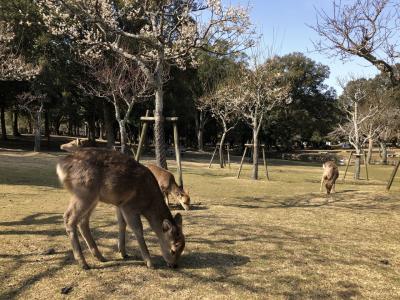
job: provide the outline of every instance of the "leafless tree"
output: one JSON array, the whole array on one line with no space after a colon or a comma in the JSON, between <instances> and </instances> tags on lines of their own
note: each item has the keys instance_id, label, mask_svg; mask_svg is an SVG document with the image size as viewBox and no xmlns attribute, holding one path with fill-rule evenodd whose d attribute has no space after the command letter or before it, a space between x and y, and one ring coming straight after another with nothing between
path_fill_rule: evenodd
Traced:
<instances>
[{"instance_id":1,"label":"leafless tree","mask_svg":"<svg viewBox=\"0 0 400 300\"><path fill-rule=\"evenodd\" d=\"M346 59L352 56L357 56L367 61L376 67L385 75L390 79L393 85L400 85L400 74L398 64L400 62L399 35L398 27L400 23L400 5L398 1L386 0L358 0L350 1L332 0L332 11L328 12L321 10L317 11L317 20L316 25L311 26L320 36L321 40L315 42L316 49L334 56L339 55L342 59Z\"/></svg>"},{"instance_id":2,"label":"leafless tree","mask_svg":"<svg viewBox=\"0 0 400 300\"><path fill-rule=\"evenodd\" d=\"M380 130L377 136L377 140L379 143L381 156L381 160L382 164L387 164L388 153L387 152L387 145L392 139L396 137L400 130L400 107L387 106L382 110L380 112L380 116L379 120Z\"/></svg>"},{"instance_id":3,"label":"leafless tree","mask_svg":"<svg viewBox=\"0 0 400 300\"><path fill-rule=\"evenodd\" d=\"M339 99L340 105L345 114L345 120L335 131L331 133L332 136L341 137L345 137L352 146L354 147L356 156L355 161L355 168L354 177L356 180L360 179L361 152L366 142L370 139L375 140L381 130L381 125L377 122L374 121L378 114L380 108L378 103L368 101L368 97L364 79L355 80L353 76L352 80L345 83L342 80L341 84L344 89L343 93Z\"/></svg>"},{"instance_id":4,"label":"leafless tree","mask_svg":"<svg viewBox=\"0 0 400 300\"><path fill-rule=\"evenodd\" d=\"M259 135L261 127L271 110L278 105L287 104L291 102L290 91L291 87L289 83L282 72L277 68L275 64L277 57L271 57L262 62L263 55L259 51L252 55L253 63L253 69L242 69L242 72L237 72L237 81L232 88L235 104L243 119L252 128L253 134L253 168L252 179L258 179L258 167Z\"/></svg>"},{"instance_id":5,"label":"leafless tree","mask_svg":"<svg viewBox=\"0 0 400 300\"><path fill-rule=\"evenodd\" d=\"M231 80L231 78L228 78L220 84L212 94L207 94L200 98L198 102L198 106L203 108L211 113L212 117L214 117L220 124L223 130L219 144L220 144L219 151L220 163L220 167L223 168L224 166L223 155L223 148L227 134L235 127L240 118L240 114L238 110L237 102L235 98L235 93L232 93L232 89L237 82L235 80Z\"/></svg>"},{"instance_id":6,"label":"leafless tree","mask_svg":"<svg viewBox=\"0 0 400 300\"><path fill-rule=\"evenodd\" d=\"M44 104L46 100L47 96L46 94L38 93L34 94L30 92L26 92L28 93L23 93L17 96L18 104L19 109L26 111L34 122L34 152L40 152L41 144L41 132L42 114L44 110Z\"/></svg>"},{"instance_id":7,"label":"leafless tree","mask_svg":"<svg viewBox=\"0 0 400 300\"><path fill-rule=\"evenodd\" d=\"M196 113L195 119L196 135L197 139L198 151L204 151L204 128L209 119L206 108L200 99L195 101Z\"/></svg>"},{"instance_id":8,"label":"leafless tree","mask_svg":"<svg viewBox=\"0 0 400 300\"><path fill-rule=\"evenodd\" d=\"M86 83L79 85L86 93L99 98L104 98L114 106L116 120L118 121L121 138L121 152L125 153L127 150L127 135L126 126L133 108L135 104L151 99L153 93L149 91L149 83L147 77L135 63L121 56L115 56L114 59L94 59L87 62L89 79Z\"/></svg>"}]
</instances>

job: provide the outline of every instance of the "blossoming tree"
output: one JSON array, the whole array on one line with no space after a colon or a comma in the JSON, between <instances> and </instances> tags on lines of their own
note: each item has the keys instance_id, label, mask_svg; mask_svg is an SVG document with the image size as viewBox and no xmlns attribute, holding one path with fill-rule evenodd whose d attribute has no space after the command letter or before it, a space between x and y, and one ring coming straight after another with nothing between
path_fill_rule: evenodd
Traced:
<instances>
[{"instance_id":1,"label":"blossoming tree","mask_svg":"<svg viewBox=\"0 0 400 300\"><path fill-rule=\"evenodd\" d=\"M238 50L248 47L252 42L253 31L249 20L247 8L226 7L221 4L221 0L192 0L178 1L174 0L152 1L140 1L86 0L80 1L66 0L62 1L54 0L38 0L44 21L50 29L53 34L62 35L66 37L67 42L74 46L82 56L97 56L104 55L104 51L113 51L135 62L147 77L154 90L155 96L155 143L157 164L163 167L167 167L166 160L163 119L163 85L167 78L169 66L173 64L183 68L189 63L196 63L195 49L201 49L218 52L218 42L225 41L231 45L230 49Z\"/></svg>"}]
</instances>

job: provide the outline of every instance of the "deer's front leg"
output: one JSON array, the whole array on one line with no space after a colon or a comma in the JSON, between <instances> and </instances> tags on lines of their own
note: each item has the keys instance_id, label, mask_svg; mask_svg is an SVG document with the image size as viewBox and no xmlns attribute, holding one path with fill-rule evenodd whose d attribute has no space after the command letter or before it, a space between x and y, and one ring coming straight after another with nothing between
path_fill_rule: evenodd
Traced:
<instances>
[{"instance_id":1,"label":"deer's front leg","mask_svg":"<svg viewBox=\"0 0 400 300\"><path fill-rule=\"evenodd\" d=\"M169 194L167 192L163 192L166 205L169 207Z\"/></svg>"},{"instance_id":2,"label":"deer's front leg","mask_svg":"<svg viewBox=\"0 0 400 300\"><path fill-rule=\"evenodd\" d=\"M140 215L133 211L128 208L122 208L121 210L123 217L125 221L134 233L138 242L142 257L146 264L148 268L153 268L153 263L152 263L148 249L144 239L143 232L143 226L140 217Z\"/></svg>"},{"instance_id":3,"label":"deer's front leg","mask_svg":"<svg viewBox=\"0 0 400 300\"><path fill-rule=\"evenodd\" d=\"M118 250L120 253L123 259L125 259L128 257L126 253L126 238L125 240L126 234L126 225L127 225L125 221L121 211L119 207L116 207L116 211L118 222L119 232L118 237L119 235L118 244Z\"/></svg>"}]
</instances>

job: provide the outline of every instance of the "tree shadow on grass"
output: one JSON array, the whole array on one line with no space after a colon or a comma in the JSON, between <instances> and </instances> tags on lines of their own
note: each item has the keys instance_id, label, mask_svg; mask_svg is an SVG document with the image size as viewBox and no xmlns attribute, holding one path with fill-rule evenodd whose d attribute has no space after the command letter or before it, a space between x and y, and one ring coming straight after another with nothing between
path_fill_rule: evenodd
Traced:
<instances>
[{"instance_id":1,"label":"tree shadow on grass","mask_svg":"<svg viewBox=\"0 0 400 300\"><path fill-rule=\"evenodd\" d=\"M54 213L37 213L27 216L20 220L16 221L12 221L0 222L0 226L8 226L29 225L39 225L63 223L63 218L62 214Z\"/></svg>"},{"instance_id":2,"label":"tree shadow on grass","mask_svg":"<svg viewBox=\"0 0 400 300\"><path fill-rule=\"evenodd\" d=\"M14 299L25 291L29 289L35 284L41 280L47 277L51 277L55 275L58 271L62 270L65 266L69 264L71 260L70 254L66 252L63 252L61 257L54 258L53 260L56 260L56 262L51 261L51 262L45 271L39 272L35 274L31 275L19 282L17 287L12 287L6 290L0 295L0 299ZM8 271L6 276L11 277L13 273L20 269L24 267L25 264L29 263L29 259L27 260L28 255L15 255L14 260L16 261L16 265L13 266L13 270ZM7 278L0 278L3 281Z\"/></svg>"},{"instance_id":3,"label":"tree shadow on grass","mask_svg":"<svg viewBox=\"0 0 400 300\"><path fill-rule=\"evenodd\" d=\"M338 207L350 209L381 210L400 209L400 203L393 197L383 194L377 194L369 192L361 192L356 190L346 189L329 195L321 193L311 193L289 197L273 199L267 197L258 197L256 198L247 196L234 198L235 202L227 204L221 204L222 206L242 208L253 209L265 209L288 208L307 208L330 207Z\"/></svg>"}]
</instances>

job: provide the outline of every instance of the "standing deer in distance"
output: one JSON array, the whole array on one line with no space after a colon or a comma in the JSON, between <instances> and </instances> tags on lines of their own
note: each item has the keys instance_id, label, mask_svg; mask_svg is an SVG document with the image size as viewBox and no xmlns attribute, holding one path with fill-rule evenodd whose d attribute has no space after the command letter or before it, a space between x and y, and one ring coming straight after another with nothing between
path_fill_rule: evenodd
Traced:
<instances>
[{"instance_id":1,"label":"standing deer in distance","mask_svg":"<svg viewBox=\"0 0 400 300\"><path fill-rule=\"evenodd\" d=\"M125 238L126 226L128 225L135 235L144 261L149 268L153 267L149 252L143 236L143 226L140 218L141 214L147 219L152 229L156 234L161 248L162 255L168 266L175 267L185 245L185 240L182 229L182 216L178 213L173 217L164 200L163 195L154 176L149 169L137 162L133 158L113 150L93 148L81 148L62 158L57 165L57 174L62 184L72 195L69 205L64 214L64 222L67 233L71 241L74 257L85 270L89 268L82 251L78 237L78 229L86 242L91 253L100 261L105 261L96 244L90 232L89 221L92 213L99 201L116 206L119 226L119 240L118 247L122 256L126 258L125 245Z\"/></svg>"},{"instance_id":2,"label":"standing deer in distance","mask_svg":"<svg viewBox=\"0 0 400 300\"><path fill-rule=\"evenodd\" d=\"M328 195L332 192L335 193L335 185L336 181L339 176L339 171L337 165L332 161L328 161L324 163L323 162L322 168L323 166L323 173L322 175L320 188L320 192L322 192L322 188L324 183L325 183L325 187Z\"/></svg>"},{"instance_id":3,"label":"standing deer in distance","mask_svg":"<svg viewBox=\"0 0 400 300\"><path fill-rule=\"evenodd\" d=\"M178 186L172 173L162 168L155 165L149 164L147 167L153 174L157 180L161 190L164 196L167 206L169 206L169 197L171 194L175 196L185 210L189 210L190 201L190 197L187 191L184 190L182 186Z\"/></svg>"}]
</instances>

